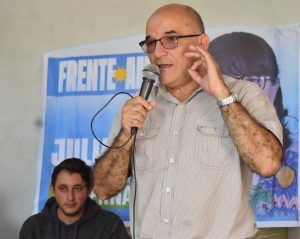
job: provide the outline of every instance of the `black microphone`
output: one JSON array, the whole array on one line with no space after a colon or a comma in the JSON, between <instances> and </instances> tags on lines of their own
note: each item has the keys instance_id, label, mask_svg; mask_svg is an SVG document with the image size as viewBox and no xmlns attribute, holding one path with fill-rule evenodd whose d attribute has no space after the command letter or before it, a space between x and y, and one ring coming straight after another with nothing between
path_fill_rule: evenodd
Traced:
<instances>
[{"instance_id":1,"label":"black microphone","mask_svg":"<svg viewBox=\"0 0 300 239\"><path fill-rule=\"evenodd\" d=\"M154 83L158 80L159 76L159 69L156 65L152 64L149 64L145 66L142 72L143 80L140 90L139 96L140 96L147 100L149 96L152 89ZM133 127L132 129L131 127L131 133L132 135L136 134L137 130L137 127Z\"/></svg>"}]
</instances>

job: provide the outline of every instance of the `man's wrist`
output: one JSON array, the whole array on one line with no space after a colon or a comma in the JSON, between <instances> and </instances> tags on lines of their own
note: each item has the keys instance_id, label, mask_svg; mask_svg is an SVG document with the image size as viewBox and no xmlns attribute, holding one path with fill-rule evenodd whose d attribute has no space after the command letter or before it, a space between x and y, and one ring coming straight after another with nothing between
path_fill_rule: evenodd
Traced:
<instances>
[{"instance_id":1,"label":"man's wrist","mask_svg":"<svg viewBox=\"0 0 300 239\"><path fill-rule=\"evenodd\" d=\"M133 140L131 140L135 137L131 137L131 134L126 134L125 131L124 132L122 128L119 133L115 139L114 144L117 144L118 146L123 145L122 149L126 150L127 151L131 151L132 144Z\"/></svg>"},{"instance_id":2,"label":"man's wrist","mask_svg":"<svg viewBox=\"0 0 300 239\"><path fill-rule=\"evenodd\" d=\"M232 103L238 102L238 97L236 93L230 92L230 95L227 97L221 100L218 100L217 102L219 107L222 107L228 105Z\"/></svg>"}]
</instances>

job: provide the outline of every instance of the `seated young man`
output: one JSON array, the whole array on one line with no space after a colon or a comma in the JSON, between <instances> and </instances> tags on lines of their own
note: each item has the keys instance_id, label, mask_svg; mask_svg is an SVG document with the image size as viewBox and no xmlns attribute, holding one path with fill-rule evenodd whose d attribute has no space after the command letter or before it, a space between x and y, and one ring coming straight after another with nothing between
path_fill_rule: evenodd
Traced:
<instances>
[{"instance_id":1,"label":"seated young man","mask_svg":"<svg viewBox=\"0 0 300 239\"><path fill-rule=\"evenodd\" d=\"M118 216L108 211L103 210L100 206L89 197L92 190L92 172L91 167L87 166L82 160L75 158L71 158L65 160L54 168L51 179L51 189L54 195L53 197L49 198L41 212L30 217L25 221L21 229L19 239L31 239L35 238L44 239L72 238L81 239L129 239L125 226Z\"/></svg>"}]
</instances>

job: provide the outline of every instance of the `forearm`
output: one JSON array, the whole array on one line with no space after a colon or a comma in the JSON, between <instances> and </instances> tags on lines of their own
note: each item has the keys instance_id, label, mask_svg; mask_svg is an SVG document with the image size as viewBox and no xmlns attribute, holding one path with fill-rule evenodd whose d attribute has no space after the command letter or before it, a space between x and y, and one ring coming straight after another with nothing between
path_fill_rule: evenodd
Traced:
<instances>
[{"instance_id":1,"label":"forearm","mask_svg":"<svg viewBox=\"0 0 300 239\"><path fill-rule=\"evenodd\" d=\"M249 166L253 170L257 172L262 176L266 177L274 175L279 169L281 164L282 156L282 147L280 143L274 135L269 131L254 120L244 108L240 103L232 103L221 108L222 115L229 130L229 132L238 150L241 157Z\"/></svg>"},{"instance_id":2,"label":"forearm","mask_svg":"<svg viewBox=\"0 0 300 239\"><path fill-rule=\"evenodd\" d=\"M98 197L102 200L107 199L117 194L124 186L127 180L130 164L131 152L132 142L132 138L127 144L120 148L107 150L103 155L96 159L96 163L94 169L94 191ZM114 142L112 147L116 147L124 144L129 138L119 133Z\"/></svg>"}]
</instances>

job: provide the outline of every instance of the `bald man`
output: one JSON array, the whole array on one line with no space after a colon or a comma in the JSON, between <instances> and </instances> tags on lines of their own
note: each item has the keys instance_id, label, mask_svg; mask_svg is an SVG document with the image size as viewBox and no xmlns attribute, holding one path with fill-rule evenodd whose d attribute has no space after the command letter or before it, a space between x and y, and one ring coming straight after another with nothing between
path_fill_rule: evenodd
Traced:
<instances>
[{"instance_id":1,"label":"bald man","mask_svg":"<svg viewBox=\"0 0 300 239\"><path fill-rule=\"evenodd\" d=\"M248 202L248 197L253 170L265 177L274 175L280 167L282 158L282 128L272 104L262 90L254 84L244 81L240 81L221 74L218 66L207 50L209 45L209 38L205 33L203 23L199 14L192 7L176 4L170 4L157 9L149 18L146 25L146 36L140 45L149 58L151 63L159 66L160 76L152 90L151 99L147 101L141 97L137 96L126 102L115 121L110 134L110 138L114 147L120 146L127 142L124 147L108 150L98 158L95 167L95 193L102 199L110 198L123 188L128 177L132 174L131 181L131 232L134 238L145 239L189 239L193 238L212 239L242 239L252 237L256 231L253 213ZM131 127L139 128L135 138L131 136Z\"/></svg>"}]
</instances>

